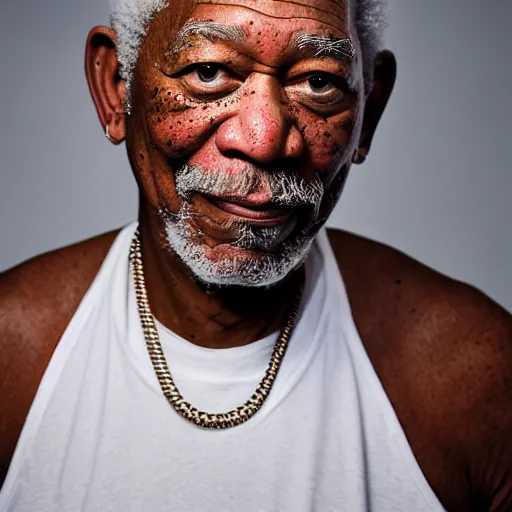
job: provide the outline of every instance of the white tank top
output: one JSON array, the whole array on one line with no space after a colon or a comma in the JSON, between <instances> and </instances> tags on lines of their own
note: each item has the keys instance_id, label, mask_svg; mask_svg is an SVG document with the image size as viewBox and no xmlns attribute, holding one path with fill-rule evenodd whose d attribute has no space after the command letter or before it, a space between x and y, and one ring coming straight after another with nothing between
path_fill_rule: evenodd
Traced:
<instances>
[{"instance_id":1,"label":"white tank top","mask_svg":"<svg viewBox=\"0 0 512 512\"><path fill-rule=\"evenodd\" d=\"M139 320L127 254L135 222L122 230L61 339L45 373L23 429L0 498L0 512L108 512L262 512L279 511L302 512L416 512L444 510L422 474L396 416L363 347L352 318L344 286L325 231L320 232L306 264L306 289L299 319L274 386L266 403L253 418L241 426L221 431L201 430L182 419L165 400L149 360ZM197 347L159 325L160 336L170 369L185 398L200 409L220 413L243 404L253 392L265 369L278 333L243 347L219 350Z\"/></svg>"}]
</instances>

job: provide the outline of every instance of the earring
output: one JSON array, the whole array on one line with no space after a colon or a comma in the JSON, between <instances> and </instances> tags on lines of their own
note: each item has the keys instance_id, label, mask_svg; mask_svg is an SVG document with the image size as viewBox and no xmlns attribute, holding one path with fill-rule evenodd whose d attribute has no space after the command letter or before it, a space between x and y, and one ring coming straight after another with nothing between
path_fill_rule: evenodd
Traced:
<instances>
[{"instance_id":1,"label":"earring","mask_svg":"<svg viewBox=\"0 0 512 512\"><path fill-rule=\"evenodd\" d=\"M106 124L105 131L105 135L107 139L111 142L113 142L112 138L110 137L109 130L109 124Z\"/></svg>"},{"instance_id":2,"label":"earring","mask_svg":"<svg viewBox=\"0 0 512 512\"><path fill-rule=\"evenodd\" d=\"M354 164L363 164L366 159L366 155L363 153L358 149L357 148L354 152L353 159L352 159Z\"/></svg>"}]
</instances>

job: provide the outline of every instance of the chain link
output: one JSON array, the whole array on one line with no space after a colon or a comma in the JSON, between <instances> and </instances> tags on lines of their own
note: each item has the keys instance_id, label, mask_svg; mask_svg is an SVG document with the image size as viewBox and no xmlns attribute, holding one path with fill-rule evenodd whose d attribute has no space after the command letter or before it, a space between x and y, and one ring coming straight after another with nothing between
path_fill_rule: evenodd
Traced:
<instances>
[{"instance_id":1,"label":"chain link","mask_svg":"<svg viewBox=\"0 0 512 512\"><path fill-rule=\"evenodd\" d=\"M199 427L206 429L224 429L234 427L246 422L260 409L267 398L272 388L286 351L297 317L304 287L303 280L292 303L283 328L277 340L264 376L251 397L242 405L226 413L208 413L197 409L184 399L176 385L170 371L160 342L155 320L151 312L144 277L140 236L137 230L133 237L130 249L130 258L139 315L149 355L163 394L175 411L188 421Z\"/></svg>"}]
</instances>

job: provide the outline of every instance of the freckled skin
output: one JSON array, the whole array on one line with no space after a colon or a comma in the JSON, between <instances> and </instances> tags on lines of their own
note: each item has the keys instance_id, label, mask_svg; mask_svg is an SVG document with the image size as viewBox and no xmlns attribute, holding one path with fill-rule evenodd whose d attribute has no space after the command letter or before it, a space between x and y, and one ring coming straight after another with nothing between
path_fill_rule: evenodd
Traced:
<instances>
[{"instance_id":1,"label":"freckled skin","mask_svg":"<svg viewBox=\"0 0 512 512\"><path fill-rule=\"evenodd\" d=\"M354 151L360 142L365 96L360 55L352 64L343 65L333 59L321 58L302 58L288 48L295 34L305 32L353 39L357 48L357 36L344 9L329 0L304 2L304 6L282 2L199 2L190 14L190 19L216 21L241 27L247 38L242 46L204 41L175 55L172 49L172 9L167 9L156 16L141 50L131 90L132 113L125 121L128 154L141 191L140 223L149 293L155 316L183 337L195 330L195 343L237 345L254 340L254 324L242 321L242 327L225 332L204 322L200 311L213 309L216 313L206 315L209 319L220 311L238 325L239 314L232 313L230 292L225 290L205 297L202 287L191 281L189 272L173 254L163 233L157 211L163 205L172 213L179 212L182 201L175 191L174 172L184 164L197 165L209 172L235 176L248 165L271 172L277 166L288 169L307 182L318 175L327 189L313 229L318 230L333 208L342 189ZM231 253L251 259L259 257L257 253L235 248L228 243L236 238L235 225L193 201L194 208L198 208L189 224L213 261ZM306 76L313 72L338 74L349 72L355 77L356 89L346 90L335 105L319 105L304 95ZM231 72L217 98L197 96L197 76L190 72L190 66L200 62L220 63ZM283 298L291 285L285 281L269 294L268 311L260 314L272 317L264 334L278 328L283 312ZM270 199L269 190L262 189L248 195L247 200L265 202ZM197 315L188 320L184 312L203 303ZM168 281L179 284L179 300L167 286ZM247 289L245 304L251 304L253 291ZM240 314L254 319L251 309ZM372 134L375 123L366 130ZM205 326L202 334L197 325Z\"/></svg>"},{"instance_id":2,"label":"freckled skin","mask_svg":"<svg viewBox=\"0 0 512 512\"><path fill-rule=\"evenodd\" d=\"M194 21L218 19L224 23L242 27L248 38L243 53L228 45L204 43L199 47L183 52L176 59L168 48L173 35L167 31L169 13L164 11L154 22L154 39L150 34L141 52L137 76L133 89L134 104L144 105L142 117L135 115L128 121L128 143L136 151L138 147L148 147L147 138L151 140L154 148L149 154L152 172L142 184L149 203L155 209L163 204L176 214L181 204L173 189L173 171L184 162L200 166L208 171L235 174L249 163L271 169L274 164L289 167L305 181L311 181L317 172L326 186L333 183L342 188L343 180L332 180L339 171L345 175L358 140L361 125L364 97L361 62L355 62L353 73L359 77L360 89L345 94L345 100L327 115L310 108L295 91L290 79L282 79L283 72L295 77L315 70L337 73L339 65L332 59L312 59L308 62L298 61L287 50L293 35L299 31L307 31L324 35L350 37L352 29L348 23L335 29L323 21L301 18L304 12L295 8L295 16L276 19L257 12L249 1L248 7L205 4L196 6L193 15ZM198 99L187 90L186 80L171 77L192 63L208 61L229 63L243 79L231 79L232 89L224 98L208 101ZM327 190L325 202L320 209L323 219L328 216L333 205L329 198L340 194L336 191ZM211 247L224 241L210 237L206 242ZM223 253L241 251L223 246ZM262 193L257 196L260 201L271 200ZM344 11L339 9L338 19L346 18ZM280 13L273 6L272 17ZM264 3L263 13L268 11L268 3ZM232 159L234 152L240 158Z\"/></svg>"}]
</instances>

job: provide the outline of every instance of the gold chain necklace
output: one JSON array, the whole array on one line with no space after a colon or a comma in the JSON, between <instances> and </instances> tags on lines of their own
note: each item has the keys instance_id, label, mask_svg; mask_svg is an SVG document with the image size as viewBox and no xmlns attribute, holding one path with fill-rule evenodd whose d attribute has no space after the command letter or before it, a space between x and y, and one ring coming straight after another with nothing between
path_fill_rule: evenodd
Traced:
<instances>
[{"instance_id":1,"label":"gold chain necklace","mask_svg":"<svg viewBox=\"0 0 512 512\"><path fill-rule=\"evenodd\" d=\"M246 422L259 410L267 398L271 390L285 354L296 320L301 301L304 286L302 282L288 312L285 324L274 347L272 355L264 376L250 399L241 406L226 413L215 414L199 411L183 398L174 381L167 364L160 341L155 321L150 309L143 270L140 236L136 230L131 243L130 252L130 258L133 274L134 284L139 315L147 347L152 364L164 395L170 404L183 418L199 427L207 429L224 429L233 427Z\"/></svg>"}]
</instances>

